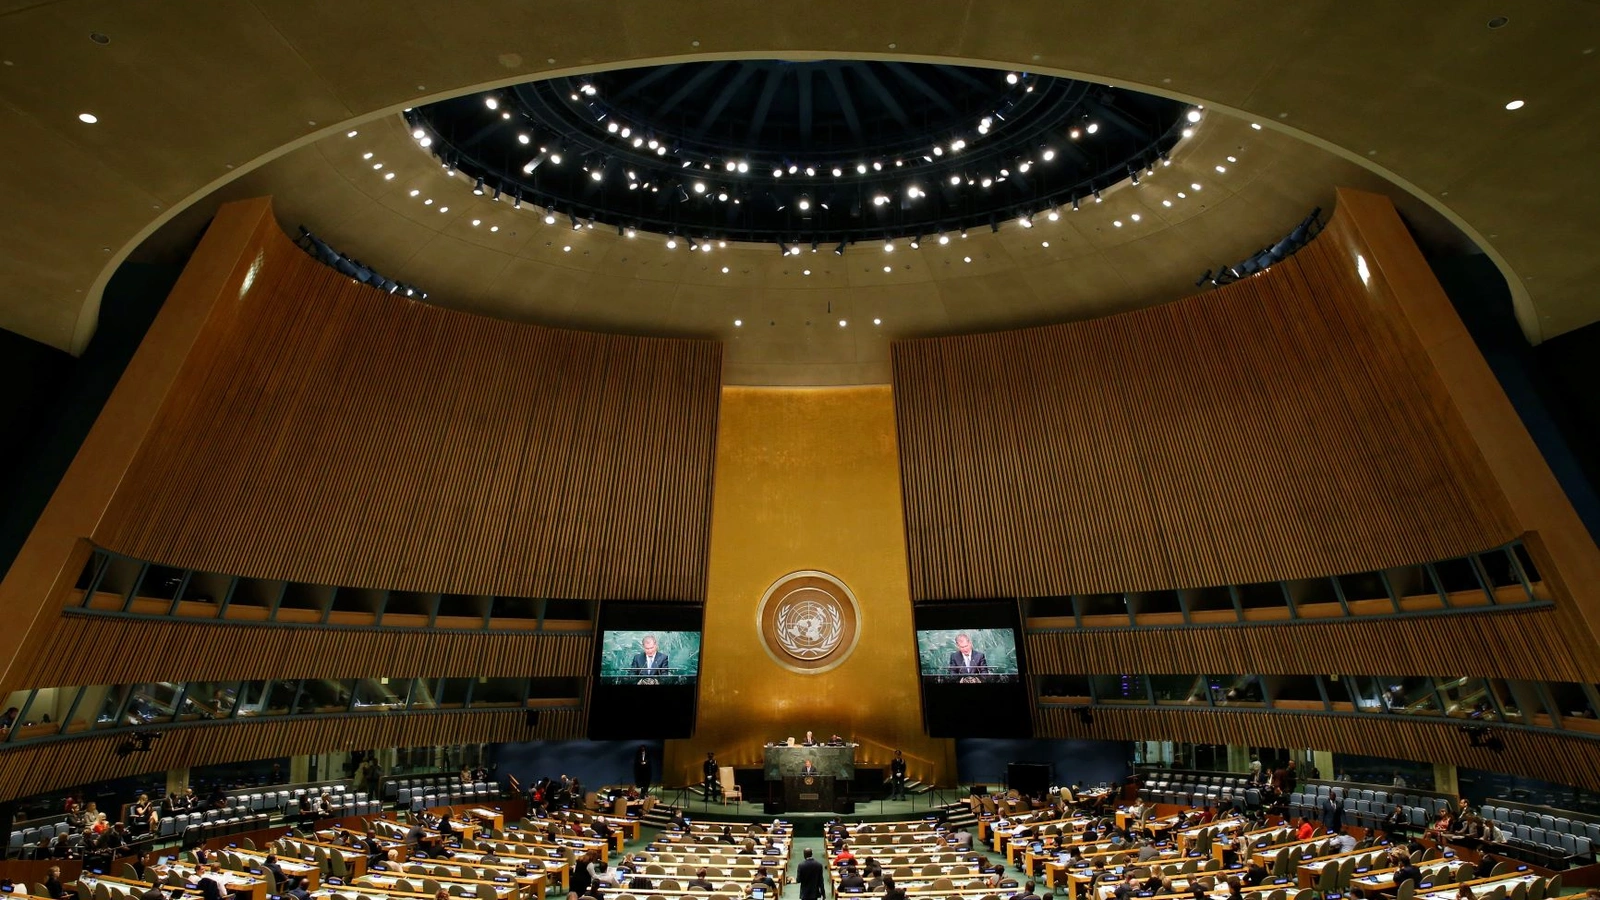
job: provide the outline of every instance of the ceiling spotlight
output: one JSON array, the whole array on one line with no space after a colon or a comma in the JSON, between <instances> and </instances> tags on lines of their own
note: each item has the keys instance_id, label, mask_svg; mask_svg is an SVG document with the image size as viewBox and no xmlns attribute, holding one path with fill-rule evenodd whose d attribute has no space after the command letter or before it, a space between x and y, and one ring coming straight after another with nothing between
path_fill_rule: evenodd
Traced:
<instances>
[{"instance_id":1,"label":"ceiling spotlight","mask_svg":"<svg viewBox=\"0 0 1600 900\"><path fill-rule=\"evenodd\" d=\"M728 198L728 194L724 191L718 193L717 198L719 201L726 202Z\"/></svg>"},{"instance_id":2,"label":"ceiling spotlight","mask_svg":"<svg viewBox=\"0 0 1600 900\"><path fill-rule=\"evenodd\" d=\"M706 185L702 182L695 182L693 185L693 191L697 194L703 194L706 190Z\"/></svg>"},{"instance_id":3,"label":"ceiling spotlight","mask_svg":"<svg viewBox=\"0 0 1600 900\"><path fill-rule=\"evenodd\" d=\"M838 177L842 176L842 169L838 167L835 167L831 170L834 177Z\"/></svg>"},{"instance_id":4,"label":"ceiling spotlight","mask_svg":"<svg viewBox=\"0 0 1600 900\"><path fill-rule=\"evenodd\" d=\"M667 152L667 148L663 145L656 147L656 152L658 156L663 156Z\"/></svg>"},{"instance_id":5,"label":"ceiling spotlight","mask_svg":"<svg viewBox=\"0 0 1600 900\"><path fill-rule=\"evenodd\" d=\"M416 128L412 133L413 138L419 140L425 136L425 131L420 128ZM354 131L349 134L353 135Z\"/></svg>"},{"instance_id":6,"label":"ceiling spotlight","mask_svg":"<svg viewBox=\"0 0 1600 900\"><path fill-rule=\"evenodd\" d=\"M807 276L811 275L811 271L810 269L806 269L802 271L803 276Z\"/></svg>"},{"instance_id":7,"label":"ceiling spotlight","mask_svg":"<svg viewBox=\"0 0 1600 900\"><path fill-rule=\"evenodd\" d=\"M942 156L944 152L943 148L941 146L935 145L932 150L934 156Z\"/></svg>"},{"instance_id":8,"label":"ceiling spotlight","mask_svg":"<svg viewBox=\"0 0 1600 900\"><path fill-rule=\"evenodd\" d=\"M875 161L872 165L874 171L882 171L882 165L881 161Z\"/></svg>"},{"instance_id":9,"label":"ceiling spotlight","mask_svg":"<svg viewBox=\"0 0 1600 900\"><path fill-rule=\"evenodd\" d=\"M1090 122L1085 129L1086 133L1091 135L1096 134L1099 128L1098 123Z\"/></svg>"},{"instance_id":10,"label":"ceiling spotlight","mask_svg":"<svg viewBox=\"0 0 1600 900\"><path fill-rule=\"evenodd\" d=\"M1093 195L1097 204L1102 202L1103 200L1101 192L1098 188L1093 191Z\"/></svg>"},{"instance_id":11,"label":"ceiling spotlight","mask_svg":"<svg viewBox=\"0 0 1600 900\"><path fill-rule=\"evenodd\" d=\"M591 179L596 182L601 181L603 177L603 173L601 169L598 168L591 170L590 175Z\"/></svg>"},{"instance_id":12,"label":"ceiling spotlight","mask_svg":"<svg viewBox=\"0 0 1600 900\"><path fill-rule=\"evenodd\" d=\"M1080 138L1081 134L1080 130L1076 127L1069 130L1069 136L1072 140L1076 140Z\"/></svg>"},{"instance_id":13,"label":"ceiling spotlight","mask_svg":"<svg viewBox=\"0 0 1600 900\"><path fill-rule=\"evenodd\" d=\"M1029 228L1034 227L1030 216L1024 215L1019 218L1019 223L1025 228Z\"/></svg>"},{"instance_id":14,"label":"ceiling spotlight","mask_svg":"<svg viewBox=\"0 0 1600 900\"><path fill-rule=\"evenodd\" d=\"M635 228L631 227L627 227L624 232L626 238L632 238L636 237L636 232Z\"/></svg>"},{"instance_id":15,"label":"ceiling spotlight","mask_svg":"<svg viewBox=\"0 0 1600 900\"><path fill-rule=\"evenodd\" d=\"M940 234L938 238L938 243L941 245L947 245L949 242L949 236L944 234Z\"/></svg>"},{"instance_id":16,"label":"ceiling spotlight","mask_svg":"<svg viewBox=\"0 0 1600 900\"><path fill-rule=\"evenodd\" d=\"M890 198L886 195L882 194L874 195L873 202L875 206L882 206L887 204L890 202Z\"/></svg>"},{"instance_id":17,"label":"ceiling spotlight","mask_svg":"<svg viewBox=\"0 0 1600 900\"><path fill-rule=\"evenodd\" d=\"M1509 111L1514 111L1523 108L1525 104L1524 100L1518 99L1507 102L1504 108Z\"/></svg>"},{"instance_id":18,"label":"ceiling spotlight","mask_svg":"<svg viewBox=\"0 0 1600 900\"><path fill-rule=\"evenodd\" d=\"M1136 170L1130 170L1131 184L1136 187L1140 185L1140 173Z\"/></svg>"},{"instance_id":19,"label":"ceiling spotlight","mask_svg":"<svg viewBox=\"0 0 1600 900\"><path fill-rule=\"evenodd\" d=\"M802 195L799 199L797 203L798 208L802 211L806 211L810 209L810 200L806 195Z\"/></svg>"},{"instance_id":20,"label":"ceiling spotlight","mask_svg":"<svg viewBox=\"0 0 1600 900\"><path fill-rule=\"evenodd\" d=\"M1019 172L1025 173L1028 172L1032 164L1030 160L1023 160L1018 167Z\"/></svg>"},{"instance_id":21,"label":"ceiling spotlight","mask_svg":"<svg viewBox=\"0 0 1600 900\"><path fill-rule=\"evenodd\" d=\"M613 121L608 124L607 129L609 133L615 134L619 132L620 128L619 123Z\"/></svg>"},{"instance_id":22,"label":"ceiling spotlight","mask_svg":"<svg viewBox=\"0 0 1600 900\"><path fill-rule=\"evenodd\" d=\"M816 173L815 172L815 168L809 166L804 169L806 175L809 177L814 177Z\"/></svg>"},{"instance_id":23,"label":"ceiling spotlight","mask_svg":"<svg viewBox=\"0 0 1600 900\"><path fill-rule=\"evenodd\" d=\"M1080 207L1080 200L1076 195L1072 199L1071 207L1074 212L1079 211Z\"/></svg>"},{"instance_id":24,"label":"ceiling spotlight","mask_svg":"<svg viewBox=\"0 0 1600 900\"><path fill-rule=\"evenodd\" d=\"M560 153L552 153L549 158L550 162L554 165L560 165L562 161L562 157Z\"/></svg>"},{"instance_id":25,"label":"ceiling spotlight","mask_svg":"<svg viewBox=\"0 0 1600 900\"><path fill-rule=\"evenodd\" d=\"M952 186L956 186L960 184L962 178L958 175L951 175L949 181Z\"/></svg>"},{"instance_id":26,"label":"ceiling spotlight","mask_svg":"<svg viewBox=\"0 0 1600 900\"><path fill-rule=\"evenodd\" d=\"M524 133L518 135L518 142L521 144L526 145L531 142L530 136ZM419 140L421 136L419 133Z\"/></svg>"},{"instance_id":27,"label":"ceiling spotlight","mask_svg":"<svg viewBox=\"0 0 1600 900\"><path fill-rule=\"evenodd\" d=\"M992 178L986 176L982 178L980 183L983 188L988 188L992 186L993 182Z\"/></svg>"},{"instance_id":28,"label":"ceiling spotlight","mask_svg":"<svg viewBox=\"0 0 1600 900\"><path fill-rule=\"evenodd\" d=\"M1047 214L1048 221L1058 221L1060 217L1057 209L1053 208Z\"/></svg>"},{"instance_id":29,"label":"ceiling spotlight","mask_svg":"<svg viewBox=\"0 0 1600 900\"><path fill-rule=\"evenodd\" d=\"M736 165L736 171L742 174L749 171L749 163L744 161L739 161Z\"/></svg>"},{"instance_id":30,"label":"ceiling spotlight","mask_svg":"<svg viewBox=\"0 0 1600 900\"><path fill-rule=\"evenodd\" d=\"M1041 157L1045 162L1052 161L1055 157L1056 153L1053 149L1046 147L1041 153Z\"/></svg>"},{"instance_id":31,"label":"ceiling spotlight","mask_svg":"<svg viewBox=\"0 0 1600 900\"><path fill-rule=\"evenodd\" d=\"M676 249L677 245L677 241L673 238L669 238L666 243L667 249L671 250Z\"/></svg>"},{"instance_id":32,"label":"ceiling spotlight","mask_svg":"<svg viewBox=\"0 0 1600 900\"><path fill-rule=\"evenodd\" d=\"M773 171L773 178L781 178L783 174L783 168L775 168Z\"/></svg>"},{"instance_id":33,"label":"ceiling spotlight","mask_svg":"<svg viewBox=\"0 0 1600 900\"><path fill-rule=\"evenodd\" d=\"M917 199L921 197L923 193L920 188L915 185L912 185L907 188L906 192L909 199Z\"/></svg>"},{"instance_id":34,"label":"ceiling spotlight","mask_svg":"<svg viewBox=\"0 0 1600 900\"><path fill-rule=\"evenodd\" d=\"M842 256L845 250L847 244L847 240L841 240L833 251L835 255Z\"/></svg>"},{"instance_id":35,"label":"ceiling spotlight","mask_svg":"<svg viewBox=\"0 0 1600 900\"><path fill-rule=\"evenodd\" d=\"M1187 113L1186 118L1189 123L1198 123L1201 118L1201 112L1197 109L1192 109Z\"/></svg>"},{"instance_id":36,"label":"ceiling spotlight","mask_svg":"<svg viewBox=\"0 0 1600 900\"><path fill-rule=\"evenodd\" d=\"M895 247L892 241L886 240L883 248L885 252L894 252Z\"/></svg>"},{"instance_id":37,"label":"ceiling spotlight","mask_svg":"<svg viewBox=\"0 0 1600 900\"><path fill-rule=\"evenodd\" d=\"M1018 83L1020 79L1018 74L1013 72L1014 73L1008 73L1005 77L1008 84L1014 85Z\"/></svg>"},{"instance_id":38,"label":"ceiling spotlight","mask_svg":"<svg viewBox=\"0 0 1600 900\"><path fill-rule=\"evenodd\" d=\"M731 160L725 162L725 170L729 172L735 172L737 165L737 163Z\"/></svg>"},{"instance_id":39,"label":"ceiling spotlight","mask_svg":"<svg viewBox=\"0 0 1600 900\"><path fill-rule=\"evenodd\" d=\"M910 242L910 247L913 249L920 249L920 236L913 238Z\"/></svg>"},{"instance_id":40,"label":"ceiling spotlight","mask_svg":"<svg viewBox=\"0 0 1600 900\"><path fill-rule=\"evenodd\" d=\"M481 197L484 193L484 181L482 177L476 179L473 189L473 194Z\"/></svg>"},{"instance_id":41,"label":"ceiling spotlight","mask_svg":"<svg viewBox=\"0 0 1600 900\"><path fill-rule=\"evenodd\" d=\"M485 98L485 106L492 111L498 109L499 104L497 99L492 96Z\"/></svg>"},{"instance_id":42,"label":"ceiling spotlight","mask_svg":"<svg viewBox=\"0 0 1600 900\"><path fill-rule=\"evenodd\" d=\"M709 241L708 241L701 244L700 251L710 253L712 248ZM796 249L796 253L798 253L798 249Z\"/></svg>"},{"instance_id":43,"label":"ceiling spotlight","mask_svg":"<svg viewBox=\"0 0 1600 900\"><path fill-rule=\"evenodd\" d=\"M552 225L556 223L556 218L553 212L547 212L544 218L545 224Z\"/></svg>"},{"instance_id":44,"label":"ceiling spotlight","mask_svg":"<svg viewBox=\"0 0 1600 900\"><path fill-rule=\"evenodd\" d=\"M858 174L865 174L868 170L867 165L863 163L858 163L857 168ZM837 169L834 174L839 174Z\"/></svg>"}]
</instances>

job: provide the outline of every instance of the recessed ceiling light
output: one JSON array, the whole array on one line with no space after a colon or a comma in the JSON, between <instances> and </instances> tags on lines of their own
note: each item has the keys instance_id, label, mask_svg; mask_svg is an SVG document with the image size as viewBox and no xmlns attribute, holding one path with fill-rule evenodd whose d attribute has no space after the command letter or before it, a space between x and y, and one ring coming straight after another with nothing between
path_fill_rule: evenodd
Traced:
<instances>
[{"instance_id":1,"label":"recessed ceiling light","mask_svg":"<svg viewBox=\"0 0 1600 900\"><path fill-rule=\"evenodd\" d=\"M91 113L85 112L79 114L78 119L85 124L94 124L98 122L98 117Z\"/></svg>"},{"instance_id":2,"label":"recessed ceiling light","mask_svg":"<svg viewBox=\"0 0 1600 900\"><path fill-rule=\"evenodd\" d=\"M1188 122L1193 123L1199 122L1201 118L1201 114L1199 110L1195 109L1188 112L1186 116Z\"/></svg>"},{"instance_id":3,"label":"recessed ceiling light","mask_svg":"<svg viewBox=\"0 0 1600 900\"><path fill-rule=\"evenodd\" d=\"M729 267L723 266L721 269L722 274L728 274L730 271Z\"/></svg>"},{"instance_id":4,"label":"recessed ceiling light","mask_svg":"<svg viewBox=\"0 0 1600 900\"><path fill-rule=\"evenodd\" d=\"M733 323L735 327L742 327L742 319L735 319Z\"/></svg>"},{"instance_id":5,"label":"recessed ceiling light","mask_svg":"<svg viewBox=\"0 0 1600 900\"><path fill-rule=\"evenodd\" d=\"M481 223L481 219L471 219L471 225L475 227L479 226Z\"/></svg>"},{"instance_id":6,"label":"recessed ceiling light","mask_svg":"<svg viewBox=\"0 0 1600 900\"><path fill-rule=\"evenodd\" d=\"M445 206L441 206L438 211L441 213L447 213L450 207Z\"/></svg>"},{"instance_id":7,"label":"recessed ceiling light","mask_svg":"<svg viewBox=\"0 0 1600 900\"><path fill-rule=\"evenodd\" d=\"M1198 191L1202 190L1202 186L1198 183L1191 183L1191 190Z\"/></svg>"},{"instance_id":8,"label":"recessed ceiling light","mask_svg":"<svg viewBox=\"0 0 1600 900\"><path fill-rule=\"evenodd\" d=\"M384 180L392 180L395 176L395 172L389 172L384 175Z\"/></svg>"},{"instance_id":9,"label":"recessed ceiling light","mask_svg":"<svg viewBox=\"0 0 1600 900\"><path fill-rule=\"evenodd\" d=\"M409 196L415 197L420 194L420 189L413 189L409 192Z\"/></svg>"},{"instance_id":10,"label":"recessed ceiling light","mask_svg":"<svg viewBox=\"0 0 1600 900\"><path fill-rule=\"evenodd\" d=\"M843 328L847 326L847 320L841 319L839 322L839 327Z\"/></svg>"},{"instance_id":11,"label":"recessed ceiling light","mask_svg":"<svg viewBox=\"0 0 1600 900\"><path fill-rule=\"evenodd\" d=\"M1520 109L1526 104L1522 99L1517 99L1509 102L1505 105L1505 109L1512 111Z\"/></svg>"},{"instance_id":12,"label":"recessed ceiling light","mask_svg":"<svg viewBox=\"0 0 1600 900\"><path fill-rule=\"evenodd\" d=\"M1141 214L1135 213L1130 216L1132 221L1137 222L1141 220Z\"/></svg>"},{"instance_id":13,"label":"recessed ceiling light","mask_svg":"<svg viewBox=\"0 0 1600 900\"><path fill-rule=\"evenodd\" d=\"M970 256L966 256L968 257L964 257L964 263L970 263L972 260Z\"/></svg>"},{"instance_id":14,"label":"recessed ceiling light","mask_svg":"<svg viewBox=\"0 0 1600 900\"><path fill-rule=\"evenodd\" d=\"M802 274L805 276L809 276L811 274L811 270L807 269L805 269Z\"/></svg>"},{"instance_id":15,"label":"recessed ceiling light","mask_svg":"<svg viewBox=\"0 0 1600 900\"><path fill-rule=\"evenodd\" d=\"M1218 165L1214 167L1216 172L1220 174L1225 174L1227 171L1226 166Z\"/></svg>"},{"instance_id":16,"label":"recessed ceiling light","mask_svg":"<svg viewBox=\"0 0 1600 900\"><path fill-rule=\"evenodd\" d=\"M1164 207L1169 207L1169 209L1172 205L1171 200L1163 200L1162 203Z\"/></svg>"},{"instance_id":17,"label":"recessed ceiling light","mask_svg":"<svg viewBox=\"0 0 1600 900\"><path fill-rule=\"evenodd\" d=\"M876 326L881 324L881 318L874 318L872 323Z\"/></svg>"},{"instance_id":18,"label":"recessed ceiling light","mask_svg":"<svg viewBox=\"0 0 1600 900\"><path fill-rule=\"evenodd\" d=\"M495 226L491 226L490 231L493 232L497 232L499 231L499 227L500 226L496 225Z\"/></svg>"},{"instance_id":19,"label":"recessed ceiling light","mask_svg":"<svg viewBox=\"0 0 1600 900\"><path fill-rule=\"evenodd\" d=\"M883 269L884 272L887 273L891 272L892 270L890 266L884 266Z\"/></svg>"},{"instance_id":20,"label":"recessed ceiling light","mask_svg":"<svg viewBox=\"0 0 1600 900\"><path fill-rule=\"evenodd\" d=\"M358 135L358 130L352 130L347 132L347 138L352 138Z\"/></svg>"},{"instance_id":21,"label":"recessed ceiling light","mask_svg":"<svg viewBox=\"0 0 1600 900\"><path fill-rule=\"evenodd\" d=\"M1114 227L1120 228L1123 227L1123 222L1120 220L1114 220L1113 223Z\"/></svg>"},{"instance_id":22,"label":"recessed ceiling light","mask_svg":"<svg viewBox=\"0 0 1600 900\"><path fill-rule=\"evenodd\" d=\"M570 245L564 245L563 248L563 252L570 252L572 248L571 247Z\"/></svg>"},{"instance_id":23,"label":"recessed ceiling light","mask_svg":"<svg viewBox=\"0 0 1600 900\"><path fill-rule=\"evenodd\" d=\"M1050 245L1049 241L1045 240L1047 241L1042 241L1041 246L1044 248L1048 248Z\"/></svg>"}]
</instances>

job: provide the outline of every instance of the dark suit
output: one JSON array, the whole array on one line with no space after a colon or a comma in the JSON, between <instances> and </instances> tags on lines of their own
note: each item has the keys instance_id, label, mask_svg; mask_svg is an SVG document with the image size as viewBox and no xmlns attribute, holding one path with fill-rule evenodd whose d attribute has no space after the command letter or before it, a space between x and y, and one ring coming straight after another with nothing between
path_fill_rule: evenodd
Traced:
<instances>
[{"instance_id":1,"label":"dark suit","mask_svg":"<svg viewBox=\"0 0 1600 900\"><path fill-rule=\"evenodd\" d=\"M822 864L818 859L803 859L798 868L797 880L800 890L800 900L821 900L825 894L825 871Z\"/></svg>"},{"instance_id":2,"label":"dark suit","mask_svg":"<svg viewBox=\"0 0 1600 900\"><path fill-rule=\"evenodd\" d=\"M811 775L816 774L816 769L814 763L810 760L805 760L801 770L801 774L806 775Z\"/></svg>"},{"instance_id":3,"label":"dark suit","mask_svg":"<svg viewBox=\"0 0 1600 900\"><path fill-rule=\"evenodd\" d=\"M1342 831L1344 813L1342 802L1329 797L1324 799L1321 803L1321 821L1327 831L1332 832Z\"/></svg>"},{"instance_id":4,"label":"dark suit","mask_svg":"<svg viewBox=\"0 0 1600 900\"><path fill-rule=\"evenodd\" d=\"M670 665L669 656L665 653L659 652L648 662L645 654L641 652L635 654L631 663L630 668L637 670L662 671L668 669Z\"/></svg>"},{"instance_id":5,"label":"dark suit","mask_svg":"<svg viewBox=\"0 0 1600 900\"><path fill-rule=\"evenodd\" d=\"M959 651L951 653L948 666L950 674L964 675L975 674L983 674L988 672L985 654L975 649L970 653L970 662L963 662L963 658Z\"/></svg>"}]
</instances>

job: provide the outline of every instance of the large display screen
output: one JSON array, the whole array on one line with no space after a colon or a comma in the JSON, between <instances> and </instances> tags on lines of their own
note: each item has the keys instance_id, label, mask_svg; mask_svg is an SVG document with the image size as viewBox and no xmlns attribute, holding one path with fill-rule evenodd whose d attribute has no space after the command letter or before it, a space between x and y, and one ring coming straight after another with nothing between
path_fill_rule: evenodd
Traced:
<instances>
[{"instance_id":1,"label":"large display screen","mask_svg":"<svg viewBox=\"0 0 1600 900\"><path fill-rule=\"evenodd\" d=\"M607 631L602 637L598 677L605 683L642 685L678 685L692 683L698 676L701 636L697 631L633 630Z\"/></svg>"},{"instance_id":2,"label":"large display screen","mask_svg":"<svg viewBox=\"0 0 1600 900\"><path fill-rule=\"evenodd\" d=\"M1019 637L1021 622L1019 608L1014 600L919 603L914 608L916 650L921 678L924 720L928 735L936 737L1031 737L1031 718L1025 676L1026 668Z\"/></svg>"},{"instance_id":3,"label":"large display screen","mask_svg":"<svg viewBox=\"0 0 1600 900\"><path fill-rule=\"evenodd\" d=\"M923 677L973 684L1006 682L1018 680L1020 672L1014 632L1008 628L966 628L917 630L916 635L920 671Z\"/></svg>"},{"instance_id":4,"label":"large display screen","mask_svg":"<svg viewBox=\"0 0 1600 900\"><path fill-rule=\"evenodd\" d=\"M602 601L598 615L588 733L594 740L686 738L692 735L696 711L702 637L703 607L694 604L623 601Z\"/></svg>"}]
</instances>

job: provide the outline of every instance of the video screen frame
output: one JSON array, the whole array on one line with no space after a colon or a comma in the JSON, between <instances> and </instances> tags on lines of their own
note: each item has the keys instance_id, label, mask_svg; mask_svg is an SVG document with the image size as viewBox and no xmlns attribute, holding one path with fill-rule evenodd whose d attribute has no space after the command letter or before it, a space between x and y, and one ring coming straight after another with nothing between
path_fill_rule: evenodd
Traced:
<instances>
[{"instance_id":1,"label":"video screen frame","mask_svg":"<svg viewBox=\"0 0 1600 900\"><path fill-rule=\"evenodd\" d=\"M922 647L917 634L912 634L913 650L917 654L925 731L932 737L990 737L1023 738L1032 737L1032 706L1028 692L1026 646L1023 638L1021 608L1017 599L922 602L913 606L914 632L975 631L986 629L1009 631L1015 651L1015 673L1000 678L958 674L924 675Z\"/></svg>"}]
</instances>

